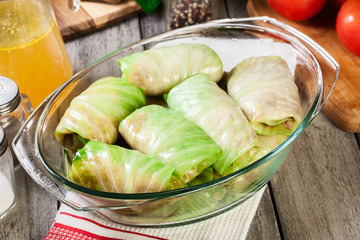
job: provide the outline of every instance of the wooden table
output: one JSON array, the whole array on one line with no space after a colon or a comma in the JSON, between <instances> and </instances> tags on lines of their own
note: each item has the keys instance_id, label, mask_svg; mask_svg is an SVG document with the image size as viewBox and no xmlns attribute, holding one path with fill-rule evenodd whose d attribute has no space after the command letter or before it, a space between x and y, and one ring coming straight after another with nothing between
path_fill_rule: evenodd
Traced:
<instances>
[{"instance_id":1,"label":"wooden table","mask_svg":"<svg viewBox=\"0 0 360 240\"><path fill-rule=\"evenodd\" d=\"M264 194L248 234L248 239L360 239L360 154L358 141L359 135L342 131L327 119L321 112L296 141L291 151L283 164L270 182ZM66 41L66 46L72 60L75 72L104 55L132 42L164 31L161 7L151 14L147 15L142 13L97 31ZM0 221L0 239L42 239L52 225L59 203L35 183L21 167L16 172L16 177L18 200L17 204L13 211ZM222 10L222 17L246 17L245 1L233 0L228 0Z\"/></svg>"}]
</instances>

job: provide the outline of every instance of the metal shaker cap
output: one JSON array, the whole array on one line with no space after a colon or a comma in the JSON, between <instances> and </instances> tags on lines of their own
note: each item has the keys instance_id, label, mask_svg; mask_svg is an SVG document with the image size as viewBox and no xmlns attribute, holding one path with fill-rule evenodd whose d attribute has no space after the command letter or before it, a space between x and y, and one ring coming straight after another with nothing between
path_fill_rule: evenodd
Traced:
<instances>
[{"instance_id":1,"label":"metal shaker cap","mask_svg":"<svg viewBox=\"0 0 360 240\"><path fill-rule=\"evenodd\" d=\"M19 106L21 99L19 92L19 89L16 83L12 80L6 77L0 76L0 116L11 112L17 108Z\"/></svg>"},{"instance_id":2,"label":"metal shaker cap","mask_svg":"<svg viewBox=\"0 0 360 240\"><path fill-rule=\"evenodd\" d=\"M0 156L3 155L3 154L7 148L7 142L5 132L1 126L0 127Z\"/></svg>"}]
</instances>

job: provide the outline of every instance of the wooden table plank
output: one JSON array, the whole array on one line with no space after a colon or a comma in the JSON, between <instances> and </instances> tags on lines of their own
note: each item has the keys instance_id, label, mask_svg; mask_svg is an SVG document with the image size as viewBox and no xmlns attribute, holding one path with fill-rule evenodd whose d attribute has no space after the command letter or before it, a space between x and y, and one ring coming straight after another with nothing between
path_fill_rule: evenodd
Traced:
<instances>
[{"instance_id":1,"label":"wooden table plank","mask_svg":"<svg viewBox=\"0 0 360 240\"><path fill-rule=\"evenodd\" d=\"M72 40L66 41L66 47L72 63L73 65L74 73L80 70L109 53L114 51L133 42L140 40L141 38L139 30L139 21L137 16L134 16L125 20L119 24L109 26L95 31L90 34L87 34Z\"/></svg>"},{"instance_id":2,"label":"wooden table plank","mask_svg":"<svg viewBox=\"0 0 360 240\"><path fill-rule=\"evenodd\" d=\"M249 229L247 236L247 240L271 239L272 240L281 239L281 238L274 210L270 193L268 187L264 193L259 205L256 213Z\"/></svg>"},{"instance_id":3,"label":"wooden table plank","mask_svg":"<svg viewBox=\"0 0 360 240\"><path fill-rule=\"evenodd\" d=\"M164 7L165 6L161 5L150 14L147 14L143 13L139 14L140 26L140 30L141 38L144 39L166 31L164 20L164 15L165 15L164 11Z\"/></svg>"},{"instance_id":4,"label":"wooden table plank","mask_svg":"<svg viewBox=\"0 0 360 240\"><path fill-rule=\"evenodd\" d=\"M276 205L285 239L360 239L360 190L359 186L360 180L360 152L354 134L344 132L331 123L327 117L321 113L297 140L284 163L271 181Z\"/></svg>"}]
</instances>

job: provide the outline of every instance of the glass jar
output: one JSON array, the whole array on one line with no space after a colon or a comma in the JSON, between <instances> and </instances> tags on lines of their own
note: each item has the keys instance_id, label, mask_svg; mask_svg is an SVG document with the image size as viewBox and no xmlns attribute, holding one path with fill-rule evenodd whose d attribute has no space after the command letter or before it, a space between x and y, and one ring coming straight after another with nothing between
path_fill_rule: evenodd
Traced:
<instances>
[{"instance_id":1,"label":"glass jar","mask_svg":"<svg viewBox=\"0 0 360 240\"><path fill-rule=\"evenodd\" d=\"M178 28L197 24L216 19L218 18L218 10L220 6L218 0L164 0L165 8L165 19L166 29L170 30Z\"/></svg>"},{"instance_id":2,"label":"glass jar","mask_svg":"<svg viewBox=\"0 0 360 240\"><path fill-rule=\"evenodd\" d=\"M22 125L33 110L32 106L29 99L25 94L21 94L17 85L15 82L8 78L0 76L0 124L6 133L8 142L10 146L10 150L14 155L11 145L13 139ZM16 167L18 163L16 156L14 157L14 163Z\"/></svg>"},{"instance_id":3,"label":"glass jar","mask_svg":"<svg viewBox=\"0 0 360 240\"><path fill-rule=\"evenodd\" d=\"M10 212L13 207L14 207L16 203L15 184L13 165L13 161L11 153L8 147L8 145L5 132L0 125L0 219Z\"/></svg>"},{"instance_id":4,"label":"glass jar","mask_svg":"<svg viewBox=\"0 0 360 240\"><path fill-rule=\"evenodd\" d=\"M71 61L68 55L54 15L50 0L7 0L0 3L0 75L7 77L15 81L23 93L29 97L34 107L38 106L45 98L71 76L73 72Z\"/></svg>"}]
</instances>

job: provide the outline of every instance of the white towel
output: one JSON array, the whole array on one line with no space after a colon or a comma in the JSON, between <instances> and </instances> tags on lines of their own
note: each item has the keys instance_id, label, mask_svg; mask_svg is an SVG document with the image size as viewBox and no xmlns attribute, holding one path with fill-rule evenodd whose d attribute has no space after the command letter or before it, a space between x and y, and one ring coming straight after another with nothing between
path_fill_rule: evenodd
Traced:
<instances>
[{"instance_id":1,"label":"white towel","mask_svg":"<svg viewBox=\"0 0 360 240\"><path fill-rule=\"evenodd\" d=\"M224 213L210 219L182 226L174 227L153 228L133 227L122 225L108 220L96 214L89 212L80 212L72 209L63 204L58 211L55 221L44 240L51 240L60 239L73 240L77 239L86 240L113 240L117 239L132 240L167 239L176 240L187 240L191 239L204 240L215 240L219 239L234 240L241 240L246 239L247 233L264 191L265 187L249 199L240 205Z\"/></svg>"}]
</instances>

